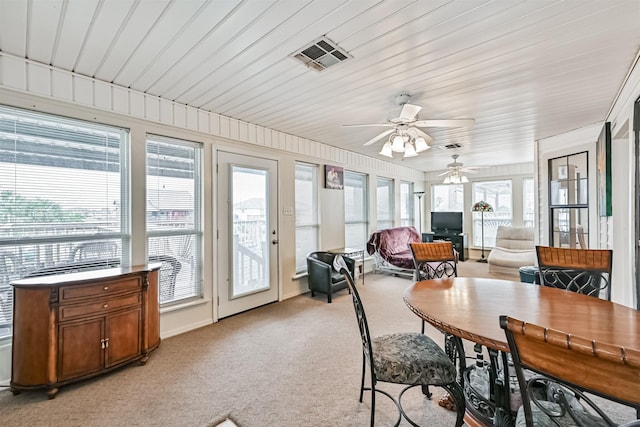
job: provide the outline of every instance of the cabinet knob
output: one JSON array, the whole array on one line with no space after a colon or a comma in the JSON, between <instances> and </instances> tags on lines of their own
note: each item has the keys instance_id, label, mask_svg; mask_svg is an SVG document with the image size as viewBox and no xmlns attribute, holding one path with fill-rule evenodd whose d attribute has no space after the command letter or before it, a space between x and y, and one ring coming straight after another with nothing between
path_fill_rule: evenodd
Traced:
<instances>
[{"instance_id":1,"label":"cabinet knob","mask_svg":"<svg viewBox=\"0 0 640 427\"><path fill-rule=\"evenodd\" d=\"M108 286L104 286L103 290L104 288L104 291L108 291L109 289L109 287Z\"/></svg>"},{"instance_id":2,"label":"cabinet knob","mask_svg":"<svg viewBox=\"0 0 640 427\"><path fill-rule=\"evenodd\" d=\"M108 308L108 304L104 304L103 307L103 308L107 309Z\"/></svg>"}]
</instances>

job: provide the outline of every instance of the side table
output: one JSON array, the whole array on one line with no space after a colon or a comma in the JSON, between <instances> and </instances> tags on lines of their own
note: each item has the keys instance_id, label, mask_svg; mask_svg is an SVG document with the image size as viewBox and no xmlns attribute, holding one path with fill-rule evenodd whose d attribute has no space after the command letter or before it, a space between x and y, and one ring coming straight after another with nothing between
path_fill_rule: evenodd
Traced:
<instances>
[{"instance_id":1,"label":"side table","mask_svg":"<svg viewBox=\"0 0 640 427\"><path fill-rule=\"evenodd\" d=\"M362 283L364 286L365 266L365 251L361 249L349 248L338 248L332 249L326 251L333 254L346 256L350 258L361 257L362 265Z\"/></svg>"}]
</instances>

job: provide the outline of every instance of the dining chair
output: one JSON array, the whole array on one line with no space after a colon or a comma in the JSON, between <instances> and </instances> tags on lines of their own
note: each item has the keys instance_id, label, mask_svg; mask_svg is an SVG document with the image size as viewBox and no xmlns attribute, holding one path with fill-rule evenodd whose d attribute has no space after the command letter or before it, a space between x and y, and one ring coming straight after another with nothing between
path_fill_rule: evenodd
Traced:
<instances>
[{"instance_id":1,"label":"dining chair","mask_svg":"<svg viewBox=\"0 0 640 427\"><path fill-rule=\"evenodd\" d=\"M415 269L414 278L416 281L450 277L457 277L457 263L458 257L454 249L453 241L435 241L433 242L415 242L409 244L413 257ZM445 351L453 362L459 366L460 377L466 366L464 362L465 357L463 343L451 334L444 333ZM439 400L439 405L453 410L451 399L445 395ZM421 319L421 333L425 333L425 321ZM431 396L427 387L425 391L427 396Z\"/></svg>"},{"instance_id":2,"label":"dining chair","mask_svg":"<svg viewBox=\"0 0 640 427\"><path fill-rule=\"evenodd\" d=\"M353 304L361 337L363 359L359 402L363 402L364 391L371 391L371 406L370 425L374 427L376 393L381 393L393 401L399 412L395 426L399 425L403 417L413 426L419 426L408 417L402 406L402 397L407 390L417 386L424 388L430 385L442 387L453 397L457 408L456 427L462 426L465 409L465 403L462 389L456 380L456 368L443 349L430 338L423 334L410 332L392 333L375 337L371 335L362 301L355 286L353 278L345 262L340 268L340 272L344 277L351 292ZM376 387L378 382L383 382L407 385L399 393L397 400L389 393ZM367 366L369 367L370 387L365 387L365 381Z\"/></svg>"},{"instance_id":3,"label":"dining chair","mask_svg":"<svg viewBox=\"0 0 640 427\"><path fill-rule=\"evenodd\" d=\"M450 277L457 277L457 258L453 247L453 243L448 241L439 241L437 242L420 243L416 242L409 244L413 257L415 269L414 279L417 281L431 279ZM425 327L425 321L422 319L421 332L424 333Z\"/></svg>"},{"instance_id":4,"label":"dining chair","mask_svg":"<svg viewBox=\"0 0 640 427\"><path fill-rule=\"evenodd\" d=\"M517 414L516 425L537 426L557 425L568 426L617 426L586 392L636 409L636 417L640 418L640 351L621 347L556 330L502 315L499 320L509 346L520 389L522 404Z\"/></svg>"},{"instance_id":5,"label":"dining chair","mask_svg":"<svg viewBox=\"0 0 640 427\"><path fill-rule=\"evenodd\" d=\"M149 262L154 263L161 263L161 267L159 270L159 299L160 303L172 300L175 295L175 290L177 277L182 268L182 263L172 256L166 255L149 255Z\"/></svg>"},{"instance_id":6,"label":"dining chair","mask_svg":"<svg viewBox=\"0 0 640 427\"><path fill-rule=\"evenodd\" d=\"M589 249L563 248L543 246L536 246L540 283L545 286L560 288L579 293L603 298L610 301L611 295L612 250L602 249Z\"/></svg>"}]
</instances>

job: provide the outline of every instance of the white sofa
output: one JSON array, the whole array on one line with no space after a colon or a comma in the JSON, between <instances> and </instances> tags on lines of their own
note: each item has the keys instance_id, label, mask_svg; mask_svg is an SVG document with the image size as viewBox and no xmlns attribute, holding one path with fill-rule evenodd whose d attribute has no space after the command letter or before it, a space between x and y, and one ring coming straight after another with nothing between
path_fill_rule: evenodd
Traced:
<instances>
[{"instance_id":1,"label":"white sofa","mask_svg":"<svg viewBox=\"0 0 640 427\"><path fill-rule=\"evenodd\" d=\"M487 259L489 266L489 273L495 273L516 276L519 274L519 268L523 266L531 266L536 264L537 260L534 241L534 229L529 227L521 227L499 226L497 230L495 247L491 251Z\"/></svg>"}]
</instances>

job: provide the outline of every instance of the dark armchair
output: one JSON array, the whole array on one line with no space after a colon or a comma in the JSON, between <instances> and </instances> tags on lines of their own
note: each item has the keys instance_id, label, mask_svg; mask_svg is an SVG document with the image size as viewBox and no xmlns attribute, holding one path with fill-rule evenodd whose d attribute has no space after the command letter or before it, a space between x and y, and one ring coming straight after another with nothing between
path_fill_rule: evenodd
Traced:
<instances>
[{"instance_id":1,"label":"dark armchair","mask_svg":"<svg viewBox=\"0 0 640 427\"><path fill-rule=\"evenodd\" d=\"M331 304L333 293L343 289L347 288L347 283L344 275L335 270L333 266L333 262L336 255L328 252L311 252L307 257L308 281L309 288L311 291L311 296L315 297L315 292L319 292L327 295L327 302ZM348 257L342 256L346 263L353 278L355 272L355 260Z\"/></svg>"}]
</instances>

